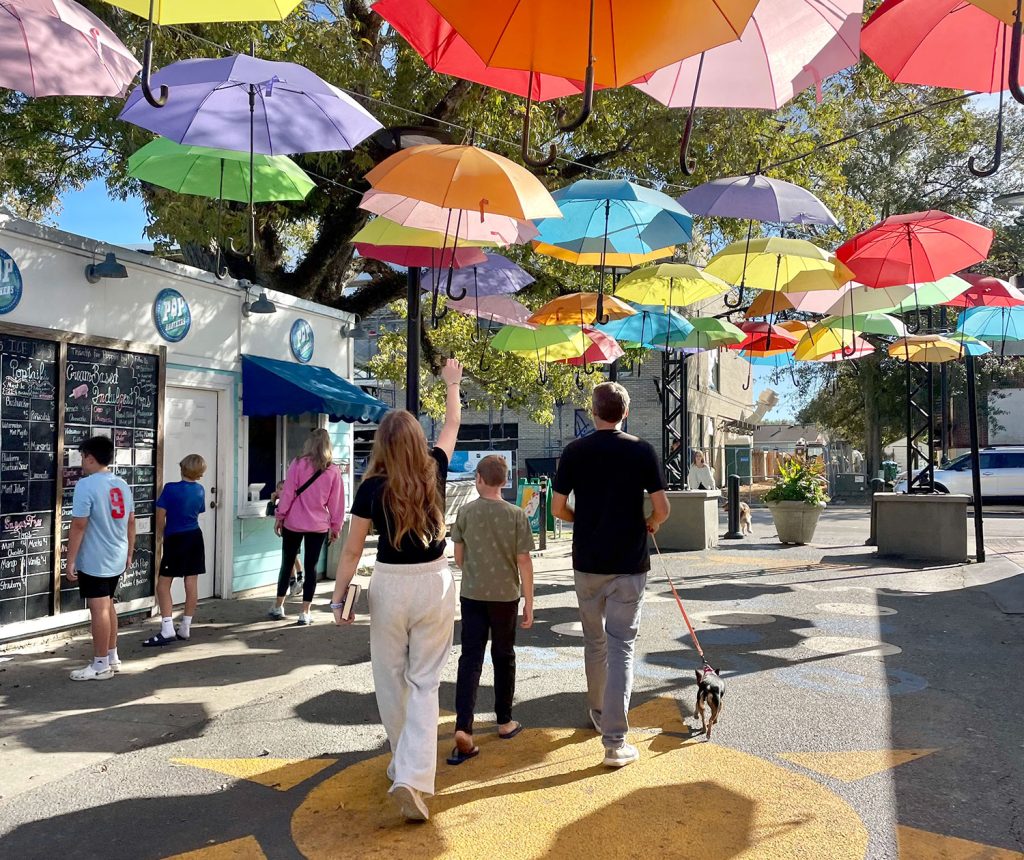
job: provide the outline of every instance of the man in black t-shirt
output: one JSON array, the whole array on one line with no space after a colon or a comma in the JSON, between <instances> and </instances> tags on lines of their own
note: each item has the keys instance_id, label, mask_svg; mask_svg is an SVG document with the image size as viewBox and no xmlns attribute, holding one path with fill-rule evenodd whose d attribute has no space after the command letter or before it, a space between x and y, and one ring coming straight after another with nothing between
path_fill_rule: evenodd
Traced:
<instances>
[{"instance_id":1,"label":"man in black t-shirt","mask_svg":"<svg viewBox=\"0 0 1024 860\"><path fill-rule=\"evenodd\" d=\"M621 424L628 414L629 394L619 383L607 382L594 388L592 406L595 433L570 443L561 455L553 485L552 513L564 521L573 522L573 567L583 629L590 720L603 737L606 765L618 767L638 760L638 749L626 742L627 718L632 685L634 644L637 635L646 580L649 569L648 533L654 533L669 515L666 485L656 453L649 443L621 431ZM644 493L650 494L654 512L644 519ZM568 494L575 493L574 509L568 506Z\"/></svg>"}]
</instances>

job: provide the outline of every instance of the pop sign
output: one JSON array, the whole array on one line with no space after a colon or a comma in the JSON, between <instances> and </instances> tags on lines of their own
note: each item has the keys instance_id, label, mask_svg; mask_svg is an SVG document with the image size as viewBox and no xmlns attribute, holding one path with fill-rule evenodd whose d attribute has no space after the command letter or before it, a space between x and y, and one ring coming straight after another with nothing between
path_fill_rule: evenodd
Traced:
<instances>
[{"instance_id":1,"label":"pop sign","mask_svg":"<svg viewBox=\"0 0 1024 860\"><path fill-rule=\"evenodd\" d=\"M7 314L14 310L22 296L23 285L20 270L15 262L6 251L0 249L0 314Z\"/></svg>"},{"instance_id":2,"label":"pop sign","mask_svg":"<svg viewBox=\"0 0 1024 860\"><path fill-rule=\"evenodd\" d=\"M302 363L307 363L311 360L314 350L314 332L309 322L304 319L297 319L293 324L290 331L290 345L292 353L296 360Z\"/></svg>"},{"instance_id":3,"label":"pop sign","mask_svg":"<svg viewBox=\"0 0 1024 860\"><path fill-rule=\"evenodd\" d=\"M191 316L188 304L184 297L177 290L166 288L159 292L154 302L154 319L159 334L166 340L173 343L179 342L184 339L190 330L191 322Z\"/></svg>"}]
</instances>

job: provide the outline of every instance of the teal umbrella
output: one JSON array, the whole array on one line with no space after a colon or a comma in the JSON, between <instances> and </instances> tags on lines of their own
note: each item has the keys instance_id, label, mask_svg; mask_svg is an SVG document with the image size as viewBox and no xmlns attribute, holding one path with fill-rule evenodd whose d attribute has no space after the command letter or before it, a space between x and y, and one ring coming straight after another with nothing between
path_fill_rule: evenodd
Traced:
<instances>
[{"instance_id":1,"label":"teal umbrella","mask_svg":"<svg viewBox=\"0 0 1024 860\"><path fill-rule=\"evenodd\" d=\"M688 319L693 328L689 334L682 338L670 340L669 347L690 350L706 350L740 343L746 338L746 334L735 325L727 321L713 317L697 317Z\"/></svg>"}]
</instances>

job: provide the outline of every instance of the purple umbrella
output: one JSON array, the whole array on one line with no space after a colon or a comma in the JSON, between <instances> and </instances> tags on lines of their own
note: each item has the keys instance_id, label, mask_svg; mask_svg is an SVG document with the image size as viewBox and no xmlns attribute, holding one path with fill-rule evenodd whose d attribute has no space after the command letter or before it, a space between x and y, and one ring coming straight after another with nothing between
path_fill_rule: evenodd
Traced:
<instances>
[{"instance_id":1,"label":"purple umbrella","mask_svg":"<svg viewBox=\"0 0 1024 860\"><path fill-rule=\"evenodd\" d=\"M451 287L453 294L461 297L476 296L480 297L515 293L534 282L534 278L512 261L499 254L487 254L486 262L459 270L453 273ZM435 289L434 280L435 274L434 270L427 270L423 272L422 289L431 291Z\"/></svg>"},{"instance_id":2,"label":"purple umbrella","mask_svg":"<svg viewBox=\"0 0 1024 860\"><path fill-rule=\"evenodd\" d=\"M833 215L818 198L804 188L788 182L759 175L749 175L717 179L697 187L678 198L678 202L692 214L717 217L727 217L785 224L816 224L834 226L838 223Z\"/></svg>"}]
</instances>

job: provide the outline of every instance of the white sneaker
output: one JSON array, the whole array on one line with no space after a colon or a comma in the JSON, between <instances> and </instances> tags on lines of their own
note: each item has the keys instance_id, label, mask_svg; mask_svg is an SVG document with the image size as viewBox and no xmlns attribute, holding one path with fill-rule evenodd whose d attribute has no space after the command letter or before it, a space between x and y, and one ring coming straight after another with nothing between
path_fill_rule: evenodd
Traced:
<instances>
[{"instance_id":1,"label":"white sneaker","mask_svg":"<svg viewBox=\"0 0 1024 860\"><path fill-rule=\"evenodd\" d=\"M118 660L109 662L109 667L114 674L120 673L122 662L119 658Z\"/></svg>"},{"instance_id":2,"label":"white sneaker","mask_svg":"<svg viewBox=\"0 0 1024 860\"><path fill-rule=\"evenodd\" d=\"M103 668L102 670L98 669L92 663L85 667L72 671L69 676L71 680L76 681L105 680L111 679L114 675L114 670L108 666Z\"/></svg>"},{"instance_id":3,"label":"white sneaker","mask_svg":"<svg viewBox=\"0 0 1024 860\"><path fill-rule=\"evenodd\" d=\"M602 731L600 723L601 712L594 709L589 709L589 718L595 730L598 734L602 734Z\"/></svg>"},{"instance_id":4,"label":"white sneaker","mask_svg":"<svg viewBox=\"0 0 1024 860\"><path fill-rule=\"evenodd\" d=\"M636 747L625 742L621 747L614 749L606 749L603 764L610 767L621 767L639 760L639 752Z\"/></svg>"},{"instance_id":5,"label":"white sneaker","mask_svg":"<svg viewBox=\"0 0 1024 860\"><path fill-rule=\"evenodd\" d=\"M296 623L300 626L307 626L313 623L311 615L309 612L300 612Z\"/></svg>"},{"instance_id":6,"label":"white sneaker","mask_svg":"<svg viewBox=\"0 0 1024 860\"><path fill-rule=\"evenodd\" d=\"M289 591L290 596L294 597L300 595L303 589L303 583L301 579L296 579L290 584Z\"/></svg>"},{"instance_id":7,"label":"white sneaker","mask_svg":"<svg viewBox=\"0 0 1024 860\"><path fill-rule=\"evenodd\" d=\"M402 815L409 821L429 821L429 811L425 804L419 791L404 784L396 784L389 793Z\"/></svg>"},{"instance_id":8,"label":"white sneaker","mask_svg":"<svg viewBox=\"0 0 1024 860\"><path fill-rule=\"evenodd\" d=\"M287 617L283 606L277 606L275 605L268 611L267 616L274 620L283 620Z\"/></svg>"}]
</instances>

